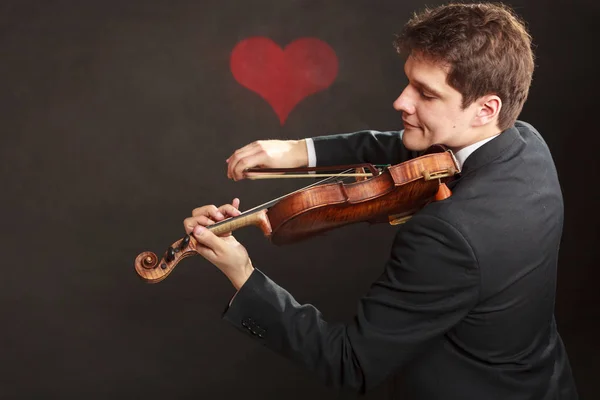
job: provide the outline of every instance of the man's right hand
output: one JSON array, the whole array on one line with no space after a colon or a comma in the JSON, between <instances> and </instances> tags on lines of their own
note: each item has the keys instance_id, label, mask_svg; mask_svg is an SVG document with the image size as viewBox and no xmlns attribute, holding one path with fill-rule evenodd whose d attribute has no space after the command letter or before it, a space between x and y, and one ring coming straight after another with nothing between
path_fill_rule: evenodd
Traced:
<instances>
[{"instance_id":1,"label":"man's right hand","mask_svg":"<svg viewBox=\"0 0 600 400\"><path fill-rule=\"evenodd\" d=\"M253 142L235 151L226 161L228 163L227 172L228 178L237 181L245 178L244 170L248 168L260 167L263 168L296 168L308 166L308 155L305 140L262 140Z\"/></svg>"}]
</instances>

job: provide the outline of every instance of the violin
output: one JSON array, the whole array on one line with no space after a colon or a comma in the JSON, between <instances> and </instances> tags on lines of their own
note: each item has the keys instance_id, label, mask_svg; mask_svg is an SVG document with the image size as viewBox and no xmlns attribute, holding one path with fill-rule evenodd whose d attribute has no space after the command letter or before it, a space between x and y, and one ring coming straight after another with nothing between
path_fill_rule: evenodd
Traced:
<instances>
[{"instance_id":1,"label":"violin","mask_svg":"<svg viewBox=\"0 0 600 400\"><path fill-rule=\"evenodd\" d=\"M460 170L452 151L441 145L433 145L420 156L407 161L378 170L371 164L365 165L372 173L356 173L356 182L346 183L341 182L327 183L318 182L246 211L235 217L231 217L206 227L218 236L248 226L257 226L274 245L285 245L295 243L340 227L360 222L377 223L387 222L393 225L404 223L415 213L431 202L443 200L451 196L451 192L445 184L456 177ZM180 261L196 254L196 241L190 234L172 243L159 260L155 253L148 251L140 253L135 260L135 270L142 279L149 283L157 283L166 278ZM245 171L252 172L276 172L296 171L300 169L263 169L253 168ZM337 167L314 167L301 170L333 169Z\"/></svg>"}]
</instances>

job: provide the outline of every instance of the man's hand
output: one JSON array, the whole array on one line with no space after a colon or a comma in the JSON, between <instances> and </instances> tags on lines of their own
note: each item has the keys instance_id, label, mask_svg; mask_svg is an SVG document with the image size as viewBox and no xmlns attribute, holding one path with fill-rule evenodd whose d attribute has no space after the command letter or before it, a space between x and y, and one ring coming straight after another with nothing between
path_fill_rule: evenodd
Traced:
<instances>
[{"instance_id":1,"label":"man's hand","mask_svg":"<svg viewBox=\"0 0 600 400\"><path fill-rule=\"evenodd\" d=\"M226 204L219 207L212 205L208 205L194 209L191 217L184 219L184 226L187 234L192 234L198 243L196 247L197 252L222 271L229 279L235 288L238 289L246 282L254 269L250 259L246 250L230 233L219 237L206 228L211 225L228 217L233 217L239 215L239 199L235 198L231 204Z\"/></svg>"},{"instance_id":2,"label":"man's hand","mask_svg":"<svg viewBox=\"0 0 600 400\"><path fill-rule=\"evenodd\" d=\"M184 228L187 234L192 234L192 232L196 226L201 226L205 227L230 217L234 217L240 215L239 207L240 201L238 198L234 198L231 204L227 204L223 205L218 208L213 205L207 205L197 208L192 211L192 216L185 219L184 222Z\"/></svg>"},{"instance_id":3,"label":"man's hand","mask_svg":"<svg viewBox=\"0 0 600 400\"><path fill-rule=\"evenodd\" d=\"M245 178L244 169L256 167L271 168L294 168L303 167L308 165L308 155L305 140L264 140L251 143L235 151L226 161L228 163L227 174L228 178L236 181Z\"/></svg>"}]
</instances>

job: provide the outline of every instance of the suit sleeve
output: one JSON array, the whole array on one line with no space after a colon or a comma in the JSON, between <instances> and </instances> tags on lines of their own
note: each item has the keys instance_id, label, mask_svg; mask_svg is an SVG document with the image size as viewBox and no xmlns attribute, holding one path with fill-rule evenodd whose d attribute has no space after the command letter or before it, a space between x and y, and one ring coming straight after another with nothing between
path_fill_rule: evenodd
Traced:
<instances>
[{"instance_id":1,"label":"suit sleeve","mask_svg":"<svg viewBox=\"0 0 600 400\"><path fill-rule=\"evenodd\" d=\"M397 164L415 157L416 153L412 152L405 148L402 142L402 132L398 131L382 132L369 130L350 133L322 136L312 138L315 148L317 165L321 166L336 165L342 165L362 163L383 164Z\"/></svg>"},{"instance_id":2,"label":"suit sleeve","mask_svg":"<svg viewBox=\"0 0 600 400\"><path fill-rule=\"evenodd\" d=\"M359 302L353 323L346 325L327 322L317 308L309 304L300 304L286 291L256 269L243 287L239 290L235 299L223 317L242 331L262 342L265 346L313 371L330 386L349 388L363 393L377 386L388 376L427 348L428 343L442 336L462 319L476 303L479 295L479 272L474 254L464 237L453 227L441 219L426 215L415 215L398 231L383 273Z\"/></svg>"}]
</instances>

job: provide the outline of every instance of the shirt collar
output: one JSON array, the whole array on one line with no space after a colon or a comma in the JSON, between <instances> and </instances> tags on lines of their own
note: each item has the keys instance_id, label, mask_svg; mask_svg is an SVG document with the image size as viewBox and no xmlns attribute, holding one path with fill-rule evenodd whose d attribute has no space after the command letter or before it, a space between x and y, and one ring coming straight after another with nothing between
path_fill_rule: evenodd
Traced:
<instances>
[{"instance_id":1,"label":"shirt collar","mask_svg":"<svg viewBox=\"0 0 600 400\"><path fill-rule=\"evenodd\" d=\"M491 137L482 140L465 147L453 154L454 155L459 165L459 168L462 170L465 160L477 149L489 141L495 138L498 134Z\"/></svg>"}]
</instances>

